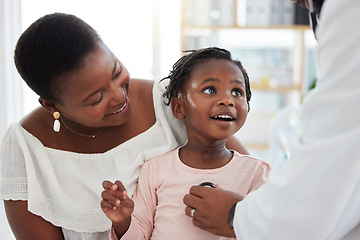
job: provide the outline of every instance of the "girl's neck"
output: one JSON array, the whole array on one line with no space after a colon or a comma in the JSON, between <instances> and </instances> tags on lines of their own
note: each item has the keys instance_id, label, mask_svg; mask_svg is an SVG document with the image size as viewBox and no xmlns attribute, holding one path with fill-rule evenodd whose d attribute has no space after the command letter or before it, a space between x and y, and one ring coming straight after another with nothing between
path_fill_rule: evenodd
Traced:
<instances>
[{"instance_id":1,"label":"girl's neck","mask_svg":"<svg viewBox=\"0 0 360 240\"><path fill-rule=\"evenodd\" d=\"M226 165L232 159L233 153L225 147L225 144L215 145L208 145L210 146L202 145L200 146L187 143L186 145L182 147L179 151L179 157L182 162L186 165L193 168L202 169L213 169L222 167Z\"/></svg>"}]
</instances>

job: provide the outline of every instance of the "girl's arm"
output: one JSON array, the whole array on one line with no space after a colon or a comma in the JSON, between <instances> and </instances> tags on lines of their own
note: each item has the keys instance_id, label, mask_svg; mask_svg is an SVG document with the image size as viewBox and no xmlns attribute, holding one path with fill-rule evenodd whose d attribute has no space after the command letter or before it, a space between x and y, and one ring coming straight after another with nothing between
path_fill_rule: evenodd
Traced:
<instances>
[{"instance_id":1,"label":"girl's arm","mask_svg":"<svg viewBox=\"0 0 360 240\"><path fill-rule=\"evenodd\" d=\"M64 240L62 229L53 225L49 222L45 220L41 217L33 214L27 210L27 201L21 201L5 200L4 203L6 213L8 221L14 235L17 240L31 239L44 240L50 239L55 240Z\"/></svg>"},{"instance_id":2,"label":"girl's arm","mask_svg":"<svg viewBox=\"0 0 360 240\"><path fill-rule=\"evenodd\" d=\"M121 239L125 240L142 239L144 240L149 239L153 231L154 225L154 219L157 199L155 191L155 179L157 175L155 170L150 160L142 165L139 177L138 185L135 191L133 198L133 203L136 207L131 215L131 219L129 219L126 226L125 222L119 224L119 227L114 220L116 217L107 216L112 220L113 226L110 237L111 240L116 240ZM106 180L103 184L104 188L108 188L108 183ZM105 203L102 201L102 206ZM111 204L115 206L117 204Z\"/></svg>"}]
</instances>

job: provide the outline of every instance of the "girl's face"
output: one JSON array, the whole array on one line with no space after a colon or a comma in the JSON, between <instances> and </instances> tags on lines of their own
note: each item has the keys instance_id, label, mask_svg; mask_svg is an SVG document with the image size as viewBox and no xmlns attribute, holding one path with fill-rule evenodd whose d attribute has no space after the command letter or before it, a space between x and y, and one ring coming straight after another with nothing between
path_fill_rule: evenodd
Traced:
<instances>
[{"instance_id":1,"label":"girl's face","mask_svg":"<svg viewBox=\"0 0 360 240\"><path fill-rule=\"evenodd\" d=\"M242 73L238 66L229 60L219 59L211 59L195 66L190 75L189 79L185 82L183 90L179 97L183 102L183 115L184 122L187 128L189 139L193 137L201 139L204 138L214 140L224 140L239 130L243 125L247 117L248 109L245 87L245 81Z\"/></svg>"},{"instance_id":2,"label":"girl's face","mask_svg":"<svg viewBox=\"0 0 360 240\"><path fill-rule=\"evenodd\" d=\"M66 75L65 83L62 87L61 94L62 103L54 106L66 117L79 124L90 127L94 127L115 126L123 124L127 120L130 110L130 104L128 94L129 83L130 79L128 71L122 64L104 44L101 44L94 52L90 53L84 62L83 67Z\"/></svg>"}]
</instances>

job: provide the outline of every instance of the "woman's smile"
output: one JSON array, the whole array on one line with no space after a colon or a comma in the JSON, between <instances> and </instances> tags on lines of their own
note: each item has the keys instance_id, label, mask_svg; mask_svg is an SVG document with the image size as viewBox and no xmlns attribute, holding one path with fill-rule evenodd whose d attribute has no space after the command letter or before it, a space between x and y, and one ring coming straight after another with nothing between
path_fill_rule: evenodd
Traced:
<instances>
[{"instance_id":1,"label":"woman's smile","mask_svg":"<svg viewBox=\"0 0 360 240\"><path fill-rule=\"evenodd\" d=\"M117 110L115 111L105 115L105 117L113 116L116 117L114 116L119 116L124 114L128 112L130 104L128 97L126 97L126 99L122 106Z\"/></svg>"}]
</instances>

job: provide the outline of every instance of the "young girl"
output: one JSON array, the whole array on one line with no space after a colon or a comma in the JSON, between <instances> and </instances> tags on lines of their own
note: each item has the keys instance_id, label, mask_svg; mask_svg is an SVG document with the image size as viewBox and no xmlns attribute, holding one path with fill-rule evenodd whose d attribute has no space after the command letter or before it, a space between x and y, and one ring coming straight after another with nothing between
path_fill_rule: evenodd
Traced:
<instances>
[{"instance_id":1,"label":"young girl","mask_svg":"<svg viewBox=\"0 0 360 240\"><path fill-rule=\"evenodd\" d=\"M127 192L120 180L114 184L109 181L104 181L101 205L104 212L113 223L112 239L223 239L201 230L192 224L192 220L185 215L185 206L182 199L192 185L197 185L203 182L212 182L222 189L236 192L241 195L245 195L262 185L266 179L270 168L268 164L258 159L225 148L226 139L242 127L246 119L249 108L249 102L251 95L248 75L240 62L232 59L230 53L224 49L214 48L208 48L189 52L190 54L183 56L174 66L168 78L170 82L165 94L168 98L174 116L184 121L187 131L188 141L185 145L170 152L153 158L143 165L140 174L138 185L132 200L127 197ZM191 216L196 219L196 210L191 210Z\"/></svg>"}]
</instances>

